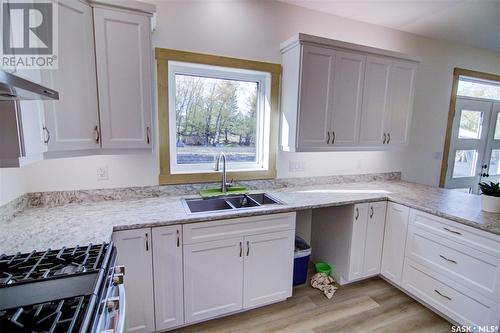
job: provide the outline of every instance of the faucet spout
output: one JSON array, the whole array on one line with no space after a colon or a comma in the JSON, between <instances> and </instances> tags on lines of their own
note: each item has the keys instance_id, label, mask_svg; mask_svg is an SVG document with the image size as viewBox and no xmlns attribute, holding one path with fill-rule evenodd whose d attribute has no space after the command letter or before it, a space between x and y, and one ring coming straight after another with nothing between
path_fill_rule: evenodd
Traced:
<instances>
[{"instance_id":1,"label":"faucet spout","mask_svg":"<svg viewBox=\"0 0 500 333\"><path fill-rule=\"evenodd\" d=\"M215 171L220 171L220 162L222 159L222 173L221 188L221 192L223 193L227 193L227 183L226 164L226 156L222 151L217 158L216 160L215 167Z\"/></svg>"}]
</instances>

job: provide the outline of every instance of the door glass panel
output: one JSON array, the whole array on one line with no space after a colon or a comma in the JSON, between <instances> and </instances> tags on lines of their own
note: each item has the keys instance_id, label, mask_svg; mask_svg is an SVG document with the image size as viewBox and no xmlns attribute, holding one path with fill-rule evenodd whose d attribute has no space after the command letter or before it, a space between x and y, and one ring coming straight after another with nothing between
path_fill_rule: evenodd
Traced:
<instances>
[{"instance_id":1,"label":"door glass panel","mask_svg":"<svg viewBox=\"0 0 500 333\"><path fill-rule=\"evenodd\" d=\"M478 111L462 110L461 113L459 131L458 137L461 139L480 139L483 120L483 112Z\"/></svg>"},{"instance_id":2,"label":"door glass panel","mask_svg":"<svg viewBox=\"0 0 500 333\"><path fill-rule=\"evenodd\" d=\"M495 129L494 138L496 140L500 140L500 113L498 113L497 116Z\"/></svg>"},{"instance_id":3,"label":"door glass panel","mask_svg":"<svg viewBox=\"0 0 500 333\"><path fill-rule=\"evenodd\" d=\"M477 150L457 150L455 156L455 160L453 172L453 178L470 177L474 176L476 167L477 157Z\"/></svg>"},{"instance_id":4,"label":"door glass panel","mask_svg":"<svg viewBox=\"0 0 500 333\"><path fill-rule=\"evenodd\" d=\"M493 149L491 155L489 167L489 172L487 172L491 175L500 175L500 149Z\"/></svg>"}]
</instances>

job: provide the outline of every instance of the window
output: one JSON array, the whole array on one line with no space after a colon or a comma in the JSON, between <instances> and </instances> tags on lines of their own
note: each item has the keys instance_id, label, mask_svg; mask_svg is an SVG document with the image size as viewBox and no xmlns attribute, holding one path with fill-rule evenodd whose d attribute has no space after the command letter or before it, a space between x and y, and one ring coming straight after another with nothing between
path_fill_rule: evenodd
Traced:
<instances>
[{"instance_id":1,"label":"window","mask_svg":"<svg viewBox=\"0 0 500 333\"><path fill-rule=\"evenodd\" d=\"M476 79L465 76L460 76L458 82L457 95L462 96L487 99L500 100L500 83L492 81Z\"/></svg>"},{"instance_id":2,"label":"window","mask_svg":"<svg viewBox=\"0 0 500 333\"><path fill-rule=\"evenodd\" d=\"M220 174L214 171L214 163L218 155L223 151L227 158L228 179L262 179L275 177L275 147L277 143L277 104L279 76L281 69L280 65L228 58L164 49L156 49L156 56L158 67L158 96L160 143L160 183L183 183L220 180Z\"/></svg>"},{"instance_id":3,"label":"window","mask_svg":"<svg viewBox=\"0 0 500 333\"><path fill-rule=\"evenodd\" d=\"M462 110L460 120L458 138L463 139L481 139L481 133L483 122L483 112L477 111Z\"/></svg>"}]
</instances>

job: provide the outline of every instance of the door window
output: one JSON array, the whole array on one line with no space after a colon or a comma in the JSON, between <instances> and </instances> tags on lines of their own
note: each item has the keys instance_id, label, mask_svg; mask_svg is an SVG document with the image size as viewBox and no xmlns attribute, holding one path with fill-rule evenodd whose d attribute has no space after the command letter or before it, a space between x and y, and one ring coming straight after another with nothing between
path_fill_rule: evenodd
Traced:
<instances>
[{"instance_id":1,"label":"door window","mask_svg":"<svg viewBox=\"0 0 500 333\"><path fill-rule=\"evenodd\" d=\"M483 112L477 111L466 110L462 110L461 115L459 129L458 138L463 139L480 139L483 123Z\"/></svg>"},{"instance_id":2,"label":"door window","mask_svg":"<svg viewBox=\"0 0 500 333\"><path fill-rule=\"evenodd\" d=\"M500 149L493 149L491 153L489 168L489 174L492 175L500 175Z\"/></svg>"},{"instance_id":3,"label":"door window","mask_svg":"<svg viewBox=\"0 0 500 333\"><path fill-rule=\"evenodd\" d=\"M457 150L455 156L455 161L453 171L453 178L470 177L474 176L476 168L477 160L477 154L478 156L477 150Z\"/></svg>"}]
</instances>

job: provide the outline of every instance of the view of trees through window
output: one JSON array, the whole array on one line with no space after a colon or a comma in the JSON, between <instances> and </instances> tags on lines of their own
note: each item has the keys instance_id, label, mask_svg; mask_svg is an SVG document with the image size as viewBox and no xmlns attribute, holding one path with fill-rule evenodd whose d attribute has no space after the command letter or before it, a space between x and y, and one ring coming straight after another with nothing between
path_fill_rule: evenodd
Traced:
<instances>
[{"instance_id":1,"label":"view of trees through window","mask_svg":"<svg viewBox=\"0 0 500 333\"><path fill-rule=\"evenodd\" d=\"M462 96L490 99L500 100L500 84L486 81L473 81L467 78L463 79L460 77L458 84L457 95Z\"/></svg>"},{"instance_id":2,"label":"view of trees through window","mask_svg":"<svg viewBox=\"0 0 500 333\"><path fill-rule=\"evenodd\" d=\"M258 83L187 75L175 74L176 146L177 164L186 164L212 163L217 155L222 151L226 154L228 161L243 162L256 162L257 107Z\"/></svg>"}]
</instances>

